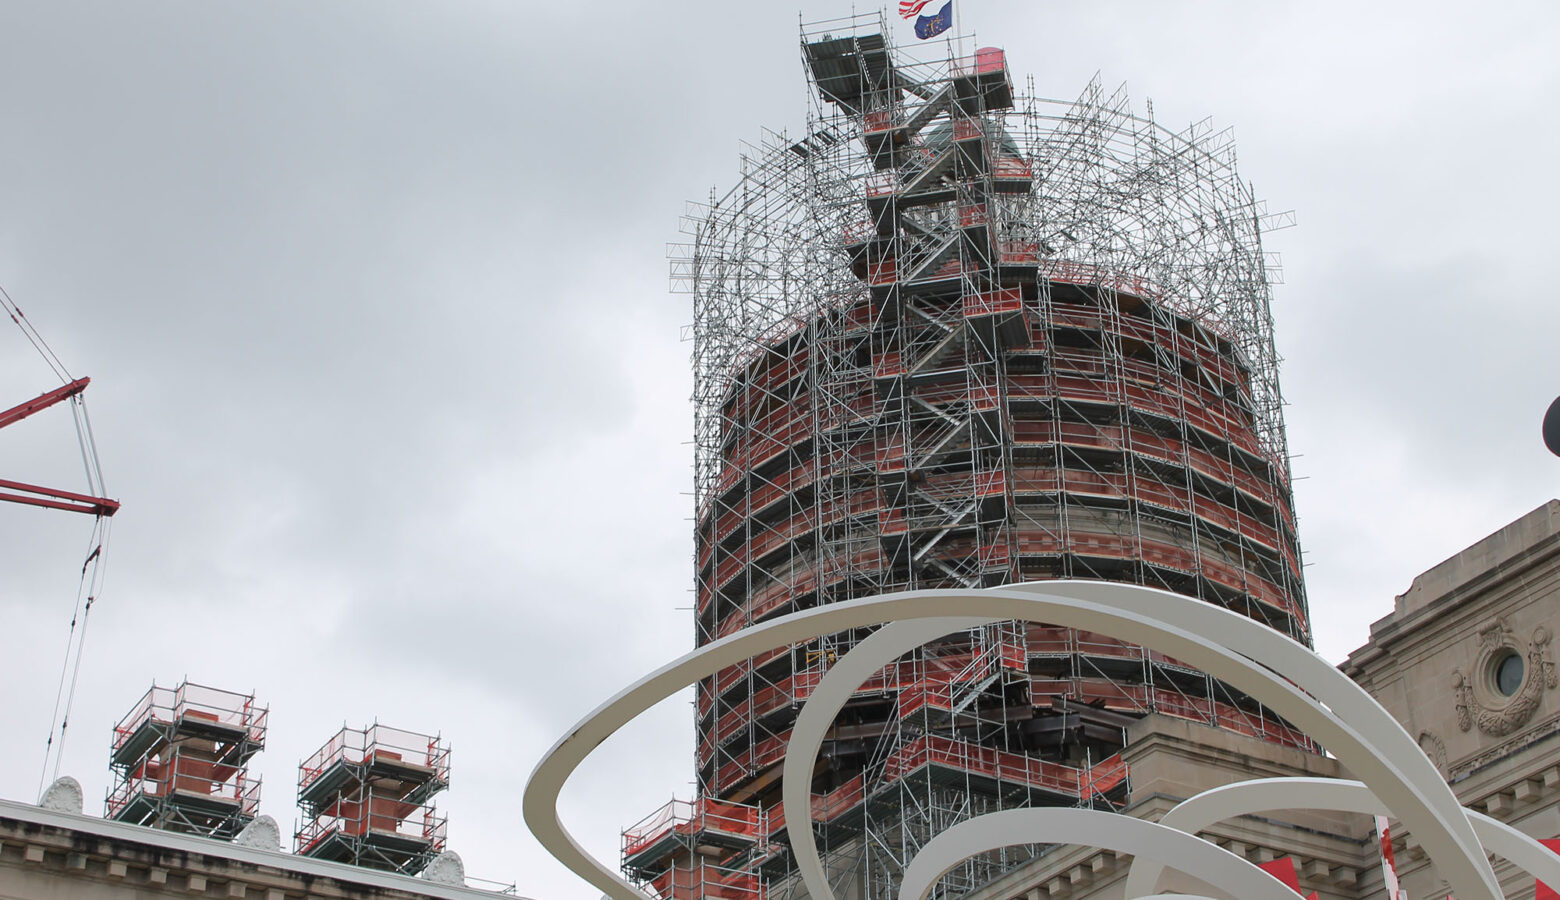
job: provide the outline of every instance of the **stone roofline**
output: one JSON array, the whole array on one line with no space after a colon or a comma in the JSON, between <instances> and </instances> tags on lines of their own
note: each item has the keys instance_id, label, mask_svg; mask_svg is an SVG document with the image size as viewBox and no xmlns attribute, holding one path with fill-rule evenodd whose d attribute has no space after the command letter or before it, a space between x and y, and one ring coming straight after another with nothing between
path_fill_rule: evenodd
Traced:
<instances>
[{"instance_id":1,"label":"stone roofline","mask_svg":"<svg viewBox=\"0 0 1560 900\"><path fill-rule=\"evenodd\" d=\"M1406 591L1395 598L1393 611L1370 625L1371 641L1352 652L1340 668L1356 678L1363 665L1381 652L1383 644L1413 628L1414 624L1466 598L1518 573L1543 558L1560 550L1560 499L1552 499L1540 506L1417 576Z\"/></svg>"},{"instance_id":2,"label":"stone roofline","mask_svg":"<svg viewBox=\"0 0 1560 900\"><path fill-rule=\"evenodd\" d=\"M265 898L269 900L291 900L308 897L462 900L492 900L499 895L483 890L435 883L424 879L252 847L0 799L0 869L12 867L73 870L82 878L142 886L153 891L168 888L171 880L192 896Z\"/></svg>"}]
</instances>

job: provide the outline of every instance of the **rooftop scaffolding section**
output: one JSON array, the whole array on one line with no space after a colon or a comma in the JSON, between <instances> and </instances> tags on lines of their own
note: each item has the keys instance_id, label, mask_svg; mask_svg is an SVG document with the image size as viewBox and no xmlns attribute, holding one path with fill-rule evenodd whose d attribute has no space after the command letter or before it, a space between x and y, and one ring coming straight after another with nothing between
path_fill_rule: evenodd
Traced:
<instances>
[{"instance_id":1,"label":"rooftop scaffolding section","mask_svg":"<svg viewBox=\"0 0 1560 900\"><path fill-rule=\"evenodd\" d=\"M295 836L297 854L415 875L445 848L446 821L432 805L432 798L449 786L449 747L440 738L375 724L359 730L345 727L300 765L299 800L306 818Z\"/></svg>"},{"instance_id":2,"label":"rooftop scaffolding section","mask_svg":"<svg viewBox=\"0 0 1560 900\"><path fill-rule=\"evenodd\" d=\"M133 710L115 726L110 761L118 777L107 798L107 818L229 840L256 816L261 779L248 777L247 763L264 745L268 709L256 707L253 694L241 694L186 682L171 690L153 685Z\"/></svg>"}]
</instances>

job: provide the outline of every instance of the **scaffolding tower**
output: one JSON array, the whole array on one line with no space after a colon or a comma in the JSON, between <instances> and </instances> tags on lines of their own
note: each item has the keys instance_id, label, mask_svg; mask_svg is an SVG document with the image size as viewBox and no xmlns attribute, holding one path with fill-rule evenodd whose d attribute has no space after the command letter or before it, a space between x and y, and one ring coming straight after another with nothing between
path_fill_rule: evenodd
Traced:
<instances>
[{"instance_id":1,"label":"scaffolding tower","mask_svg":"<svg viewBox=\"0 0 1560 900\"><path fill-rule=\"evenodd\" d=\"M344 728L300 765L298 798L306 817L295 836L296 854L407 874L417 874L445 848L447 820L439 815L431 799L449 786L449 746L439 738L375 724L361 729Z\"/></svg>"},{"instance_id":2,"label":"scaffolding tower","mask_svg":"<svg viewBox=\"0 0 1560 900\"><path fill-rule=\"evenodd\" d=\"M262 780L248 777L247 766L252 757L264 747L268 709L255 706L254 694L241 694L186 682L170 689L153 686L115 727L110 760L117 777L106 799L106 818L173 831L192 833L224 840L232 838L256 816Z\"/></svg>"},{"instance_id":3,"label":"scaffolding tower","mask_svg":"<svg viewBox=\"0 0 1560 900\"><path fill-rule=\"evenodd\" d=\"M895 50L878 15L804 25L800 45L813 96L806 136L771 134L742 160L741 181L727 194L691 208L672 260L673 287L694 295L696 486L696 636L701 645L787 612L898 589L979 587L1052 578L1090 578L1150 585L1220 604L1310 643L1270 313L1272 261L1261 246L1263 229L1279 226L1236 173L1232 138L1203 122L1174 134L1095 81L1072 103L1016 90L1000 48L914 61ZM950 636L904 656L862 687L833 724L814 775L812 823L840 895L890 900L905 862L943 827L989 809L1061 804L1114 807L1131 787L1119 754L1133 720L1157 712L1308 749L1310 741L1252 699L1171 658L1103 636L1059 627L1001 623ZM624 870L669 898L788 896L797 887L778 805L780 766L796 711L835 660L865 635L852 631L764 654L707 678L696 691L698 797L684 809L672 805L624 834ZM967 891L1041 848L1017 847L965 861L941 882L942 893Z\"/></svg>"}]
</instances>

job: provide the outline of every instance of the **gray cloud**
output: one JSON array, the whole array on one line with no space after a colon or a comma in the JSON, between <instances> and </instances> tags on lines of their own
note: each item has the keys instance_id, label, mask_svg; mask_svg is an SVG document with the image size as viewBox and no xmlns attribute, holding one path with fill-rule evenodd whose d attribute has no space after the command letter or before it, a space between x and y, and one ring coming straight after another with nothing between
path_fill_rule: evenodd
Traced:
<instances>
[{"instance_id":1,"label":"gray cloud","mask_svg":"<svg viewBox=\"0 0 1560 900\"><path fill-rule=\"evenodd\" d=\"M258 693L274 710L263 807L286 825L299 761L347 720L442 731L456 747L450 836L474 875L517 881L533 897L595 897L541 854L519 824L518 793L535 758L591 706L690 644L689 423L685 298L666 296L663 244L675 240L684 202L732 184L742 141L805 121L795 10L738 4L612 5L147 2L65 2L0 8L0 116L8 125L0 174L0 279L73 368L96 379L89 396L110 489L127 504L116 524L108 589L94 614L66 764L92 794L105 789L108 728L153 680L191 679ZM1243 172L1276 209L1296 208L1301 227L1269 237L1287 264L1276 302L1318 645L1334 659L1353 647L1416 573L1558 492L1560 470L1538 443L1538 417L1560 387L1548 258L1557 188L1549 162L1560 135L1544 112L1560 98L1555 15L1547 6L1312 5L1277 11L1237 3L1055 9L1003 2L960 11L1048 96L1072 96L1096 70L1149 96L1167 124L1213 117L1236 127ZM1 752L0 797L32 795L88 523L67 515L1 508L0 652L27 681L0 699L0 720L17 739ZM669 703L603 752L566 798L566 818L597 853L614 855L618 829L688 787L692 729L685 700ZM41 416L0 433L0 476L78 486L81 475L68 418ZM47 390L51 378L17 335L0 336L0 405Z\"/></svg>"}]
</instances>

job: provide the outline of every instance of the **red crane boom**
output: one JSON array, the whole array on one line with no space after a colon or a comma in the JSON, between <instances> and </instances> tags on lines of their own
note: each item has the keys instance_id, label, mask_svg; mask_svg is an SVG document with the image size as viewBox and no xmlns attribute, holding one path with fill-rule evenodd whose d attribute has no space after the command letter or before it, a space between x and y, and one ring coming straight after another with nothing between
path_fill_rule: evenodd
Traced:
<instances>
[{"instance_id":1,"label":"red crane boom","mask_svg":"<svg viewBox=\"0 0 1560 900\"><path fill-rule=\"evenodd\" d=\"M53 489L0 478L0 488L24 493L0 493L0 501L106 516L111 516L120 508L120 503L112 499ZM83 377L0 413L0 429L8 426L83 392L90 382L90 378Z\"/></svg>"}]
</instances>

